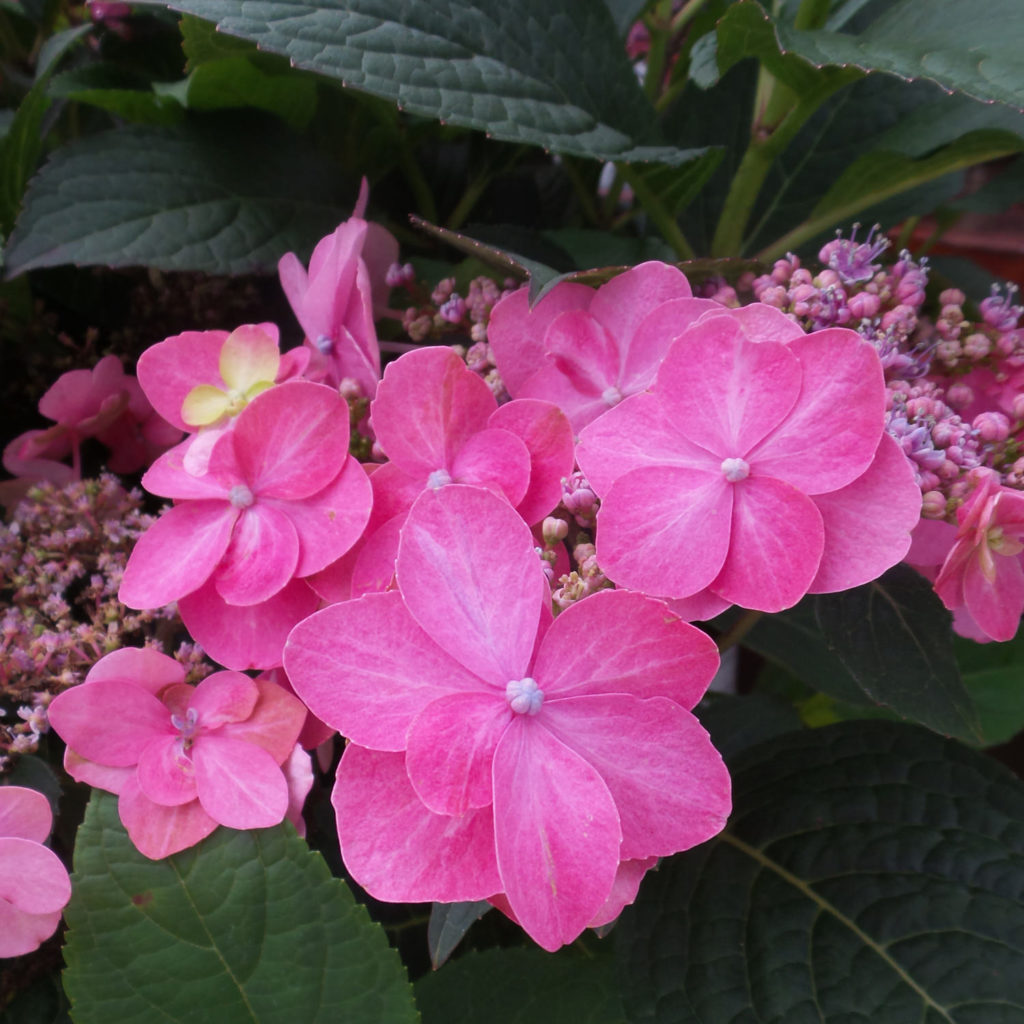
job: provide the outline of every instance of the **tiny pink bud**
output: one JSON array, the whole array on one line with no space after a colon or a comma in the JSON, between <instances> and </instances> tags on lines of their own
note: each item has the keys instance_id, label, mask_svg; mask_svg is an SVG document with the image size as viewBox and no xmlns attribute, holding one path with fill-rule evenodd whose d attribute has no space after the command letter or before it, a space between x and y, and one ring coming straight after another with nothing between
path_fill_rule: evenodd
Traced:
<instances>
[{"instance_id":1,"label":"tiny pink bud","mask_svg":"<svg viewBox=\"0 0 1024 1024\"><path fill-rule=\"evenodd\" d=\"M1010 434L1010 424L1008 419L1004 414L994 411L982 412L972 420L972 425L978 432L980 437L987 442L996 442L1005 440Z\"/></svg>"},{"instance_id":2,"label":"tiny pink bud","mask_svg":"<svg viewBox=\"0 0 1024 1024\"><path fill-rule=\"evenodd\" d=\"M922 516L926 518L935 519L940 519L945 517L947 504L945 496L940 491L934 490L930 490L923 495L922 510Z\"/></svg>"},{"instance_id":3,"label":"tiny pink bud","mask_svg":"<svg viewBox=\"0 0 1024 1024\"><path fill-rule=\"evenodd\" d=\"M568 524L565 520L555 517L549 517L544 518L542 525L542 534L546 546L552 547L559 542L565 539L568 533Z\"/></svg>"}]
</instances>

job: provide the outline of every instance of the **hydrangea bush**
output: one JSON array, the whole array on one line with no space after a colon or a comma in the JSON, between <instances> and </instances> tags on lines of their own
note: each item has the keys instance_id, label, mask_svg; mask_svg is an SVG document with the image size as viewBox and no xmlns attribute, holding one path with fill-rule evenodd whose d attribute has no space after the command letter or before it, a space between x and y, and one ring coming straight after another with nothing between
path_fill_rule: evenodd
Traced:
<instances>
[{"instance_id":1,"label":"hydrangea bush","mask_svg":"<svg viewBox=\"0 0 1024 1024\"><path fill-rule=\"evenodd\" d=\"M12 53L35 72L0 143L8 156L4 302L75 308L48 266L147 267L146 282L166 299L168 271L265 272L246 322L187 318L54 377L22 420L4 449L0 703L0 1012L13 1020L167 1021L706 1022L741 1020L1024 1021L1024 793L1013 739L1024 727L1024 330L1015 288L923 253L914 225L927 212L940 232L960 205L991 205L1020 175L997 161L1024 147L1024 84L999 35L946 1L926 52L913 40L914 5L785 3L770 16L754 1L454 3L444 16L430 2L243 5L179 0L180 20L151 3L62 6L53 17L0 9ZM834 116L850 98L874 110L890 101L891 137L871 128L850 167L821 176ZM969 136L929 121L942 89L974 130ZM341 168L356 202L343 217L318 172ZM185 50L186 78L127 71ZM933 70L930 53L960 53L966 38L986 60ZM489 215L527 181L532 214ZM56 152L27 180L40 154L26 143L48 125ZM972 163L994 177L967 197L957 172ZM114 166L106 198L80 189L99 166ZM757 101L744 145L734 147L742 95ZM1024 28L1019 12L985 0L986 12ZM879 208L892 230L848 223Z\"/></svg>"}]
</instances>

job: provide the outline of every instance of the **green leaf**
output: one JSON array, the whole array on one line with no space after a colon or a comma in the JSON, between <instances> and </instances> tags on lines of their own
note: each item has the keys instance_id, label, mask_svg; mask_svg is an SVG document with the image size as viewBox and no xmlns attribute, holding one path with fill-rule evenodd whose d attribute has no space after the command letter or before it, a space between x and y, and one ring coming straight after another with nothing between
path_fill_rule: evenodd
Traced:
<instances>
[{"instance_id":1,"label":"green leaf","mask_svg":"<svg viewBox=\"0 0 1024 1024\"><path fill-rule=\"evenodd\" d=\"M567 1024L624 1024L625 1018L616 989L613 965L609 951L588 956L573 948L550 954L536 948L510 948L468 953L416 983L416 996L424 1024Z\"/></svg>"},{"instance_id":2,"label":"green leaf","mask_svg":"<svg viewBox=\"0 0 1024 1024\"><path fill-rule=\"evenodd\" d=\"M380 927L372 922L342 881L331 877L321 857L310 850L289 825L245 833L221 828L198 846L161 861L150 861L134 849L119 821L116 796L95 791L76 845L72 900L65 913L69 926L64 977L76 1024L150 1024L154 1021L280 1024L284 1019L308 1024L416 1022L417 1016L404 970Z\"/></svg>"},{"instance_id":3,"label":"green leaf","mask_svg":"<svg viewBox=\"0 0 1024 1024\"><path fill-rule=\"evenodd\" d=\"M975 706L980 722L984 745L1000 744L1009 740L1024 728L1024 630L1009 642L981 644L955 637L954 646L963 677L964 684Z\"/></svg>"},{"instance_id":4,"label":"green leaf","mask_svg":"<svg viewBox=\"0 0 1024 1024\"><path fill-rule=\"evenodd\" d=\"M1024 900L1024 785L994 761L926 731L899 724L859 721L791 734L749 750L733 765L734 811L727 831L717 839L668 861L646 877L635 905L624 912L615 933L623 1002L634 1024L715 1024L744 1021L898 1024L1008 1024L1024 1019Z\"/></svg>"},{"instance_id":5,"label":"green leaf","mask_svg":"<svg viewBox=\"0 0 1024 1024\"><path fill-rule=\"evenodd\" d=\"M800 717L790 704L769 695L755 692L739 696L709 691L702 700L695 713L702 726L708 731L717 750L729 761L746 748L803 727Z\"/></svg>"},{"instance_id":6,"label":"green leaf","mask_svg":"<svg viewBox=\"0 0 1024 1024\"><path fill-rule=\"evenodd\" d=\"M222 32L256 42L262 50L286 55L295 66L339 79L349 86L390 99L409 112L489 133L497 138L604 160L686 162L701 154L664 144L659 135L653 108L644 97L606 5L589 0L447 0L442 5L433 0L273 0L258 4L240 4L233 0L173 0L172 8L215 22Z\"/></svg>"},{"instance_id":7,"label":"green leaf","mask_svg":"<svg viewBox=\"0 0 1024 1024\"><path fill-rule=\"evenodd\" d=\"M216 26L205 20L184 14L179 22L182 38L182 47L187 59L186 70L190 72L203 63L225 57L258 52L254 44L248 41L217 31Z\"/></svg>"},{"instance_id":8,"label":"green leaf","mask_svg":"<svg viewBox=\"0 0 1024 1024\"><path fill-rule=\"evenodd\" d=\"M631 27L652 4L654 0L603 0L611 13L621 35L625 35Z\"/></svg>"},{"instance_id":9,"label":"green leaf","mask_svg":"<svg viewBox=\"0 0 1024 1024\"><path fill-rule=\"evenodd\" d=\"M908 566L899 564L872 583L836 594L815 597L814 610L826 643L872 703L881 704L900 714L939 732L976 742L981 733L974 707L960 677L953 652L949 618L928 582Z\"/></svg>"},{"instance_id":10,"label":"green leaf","mask_svg":"<svg viewBox=\"0 0 1024 1024\"><path fill-rule=\"evenodd\" d=\"M169 97L156 94L147 80L107 64L94 64L68 71L54 77L48 91L51 96L65 98L100 108L131 123L157 124L175 124L182 120L183 114L180 104Z\"/></svg>"},{"instance_id":11,"label":"green leaf","mask_svg":"<svg viewBox=\"0 0 1024 1024\"><path fill-rule=\"evenodd\" d=\"M274 119L236 116L194 116L178 129L131 126L81 139L58 150L32 182L7 252L9 274L68 263L116 266L148 265L167 270L194 270L233 274L272 270L285 251L305 252L346 215L337 195L335 168Z\"/></svg>"},{"instance_id":12,"label":"green leaf","mask_svg":"<svg viewBox=\"0 0 1024 1024\"><path fill-rule=\"evenodd\" d=\"M493 908L489 902L484 900L471 902L449 903L433 903L428 926L428 945L432 966L436 970L446 962L465 936L471 926Z\"/></svg>"}]
</instances>

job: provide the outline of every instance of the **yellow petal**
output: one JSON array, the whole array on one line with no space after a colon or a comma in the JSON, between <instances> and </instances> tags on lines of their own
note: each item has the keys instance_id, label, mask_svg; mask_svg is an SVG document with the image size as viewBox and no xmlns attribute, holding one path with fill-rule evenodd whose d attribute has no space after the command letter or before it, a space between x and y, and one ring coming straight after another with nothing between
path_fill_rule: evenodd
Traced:
<instances>
[{"instance_id":1,"label":"yellow petal","mask_svg":"<svg viewBox=\"0 0 1024 1024\"><path fill-rule=\"evenodd\" d=\"M229 410L230 400L227 394L212 385L198 385L187 394L182 404L181 415L185 423L191 426L205 426L215 423Z\"/></svg>"},{"instance_id":2,"label":"yellow petal","mask_svg":"<svg viewBox=\"0 0 1024 1024\"><path fill-rule=\"evenodd\" d=\"M220 375L230 390L244 395L255 385L262 382L273 383L279 370L280 356L277 342L263 330L254 325L244 325L231 333L222 346L219 363Z\"/></svg>"}]
</instances>

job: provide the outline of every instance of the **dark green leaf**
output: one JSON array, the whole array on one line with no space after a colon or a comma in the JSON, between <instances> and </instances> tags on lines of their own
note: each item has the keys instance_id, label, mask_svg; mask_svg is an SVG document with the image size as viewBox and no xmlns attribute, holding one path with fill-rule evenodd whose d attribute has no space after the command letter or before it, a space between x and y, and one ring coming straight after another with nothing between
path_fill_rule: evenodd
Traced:
<instances>
[{"instance_id":1,"label":"dark green leaf","mask_svg":"<svg viewBox=\"0 0 1024 1024\"><path fill-rule=\"evenodd\" d=\"M342 881L331 877L323 860L296 836L290 825L245 833L221 828L200 845L162 861L150 861L135 850L119 822L116 796L94 792L76 847L72 900L65 913L68 924L65 982L77 1024L151 1024L155 1020L185 1024L278 1024L286 1020L310 1024L414 1022L418 1019L405 973L381 928L372 922Z\"/></svg>"},{"instance_id":2,"label":"dark green leaf","mask_svg":"<svg viewBox=\"0 0 1024 1024\"><path fill-rule=\"evenodd\" d=\"M668 861L645 879L636 904L624 912L614 936L624 1002L634 1024L712 1024L765 1021L793 1024L1014 1024L1024 1019L1024 785L993 761L923 730L901 724L859 721L790 734L752 749L733 765L735 810L725 835Z\"/></svg>"},{"instance_id":3,"label":"dark green leaf","mask_svg":"<svg viewBox=\"0 0 1024 1024\"><path fill-rule=\"evenodd\" d=\"M180 122L183 116L181 105L172 98L156 94L146 79L105 64L93 64L70 70L54 77L48 91L51 96L65 98L97 107L129 122L149 124L172 124Z\"/></svg>"},{"instance_id":4,"label":"dark green leaf","mask_svg":"<svg viewBox=\"0 0 1024 1024\"><path fill-rule=\"evenodd\" d=\"M416 996L424 1024L603 1024L624 1024L625 1018L615 986L615 974L610 954L603 952L590 957L572 948L551 955L537 948L511 948L468 953L416 983Z\"/></svg>"},{"instance_id":5,"label":"dark green leaf","mask_svg":"<svg viewBox=\"0 0 1024 1024\"><path fill-rule=\"evenodd\" d=\"M980 644L960 638L955 639L954 646L965 686L976 708L985 745L1005 743L1024 728L1024 631L1020 631L1014 640L1003 643Z\"/></svg>"},{"instance_id":6,"label":"dark green leaf","mask_svg":"<svg viewBox=\"0 0 1024 1024\"><path fill-rule=\"evenodd\" d=\"M205 20L188 15L183 15L180 22L182 38L182 47L187 59L186 70L191 71L205 62L235 55L258 52L254 44L248 41L217 31L216 26Z\"/></svg>"},{"instance_id":7,"label":"dark green leaf","mask_svg":"<svg viewBox=\"0 0 1024 1024\"><path fill-rule=\"evenodd\" d=\"M658 134L654 111L641 90L606 5L592 0L524 0L512 5L503 0L343 0L274 0L256 5L231 0L175 0L171 7L215 22L221 31L256 42L262 50L285 55L297 66L339 79L347 85L394 101L404 110L448 123L485 131L497 138L600 159L683 164L701 154L664 144Z\"/></svg>"},{"instance_id":8,"label":"dark green leaf","mask_svg":"<svg viewBox=\"0 0 1024 1024\"><path fill-rule=\"evenodd\" d=\"M58 150L33 181L7 253L9 273L16 274L37 267L77 264L118 266L147 265L169 270L199 270L217 273L246 273L272 270L284 251L307 252L316 240L334 228L346 213L336 194L336 171L275 120L234 117L193 119L177 130L131 126L79 140Z\"/></svg>"},{"instance_id":9,"label":"dark green leaf","mask_svg":"<svg viewBox=\"0 0 1024 1024\"><path fill-rule=\"evenodd\" d=\"M621 35L625 35L646 9L652 5L653 0L603 0L611 13Z\"/></svg>"},{"instance_id":10,"label":"dark green leaf","mask_svg":"<svg viewBox=\"0 0 1024 1024\"><path fill-rule=\"evenodd\" d=\"M460 943L471 926L493 907L486 900L451 904L434 902L428 925L428 944L432 965L435 970L445 963Z\"/></svg>"},{"instance_id":11,"label":"dark green leaf","mask_svg":"<svg viewBox=\"0 0 1024 1024\"><path fill-rule=\"evenodd\" d=\"M703 699L695 712L700 722L710 735L717 750L729 761L749 747L803 727L800 718L791 705L766 694L753 693L742 696L710 692Z\"/></svg>"},{"instance_id":12,"label":"dark green leaf","mask_svg":"<svg viewBox=\"0 0 1024 1024\"><path fill-rule=\"evenodd\" d=\"M814 611L829 650L838 657L868 699L943 734L977 741L981 734L977 716L962 682L953 653L949 617L927 581L908 566L900 564L872 583L836 594L815 597Z\"/></svg>"}]
</instances>

